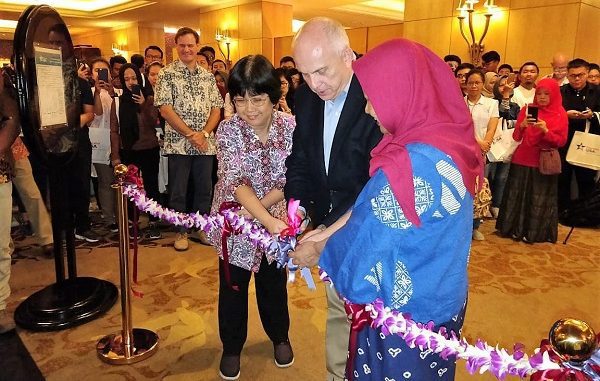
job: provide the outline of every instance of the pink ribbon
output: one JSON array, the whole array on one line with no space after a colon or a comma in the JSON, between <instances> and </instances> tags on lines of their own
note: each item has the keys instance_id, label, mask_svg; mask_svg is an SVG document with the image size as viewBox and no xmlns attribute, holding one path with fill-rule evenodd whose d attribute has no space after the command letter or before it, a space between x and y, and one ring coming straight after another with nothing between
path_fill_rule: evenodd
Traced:
<instances>
[{"instance_id":1,"label":"pink ribbon","mask_svg":"<svg viewBox=\"0 0 600 381\"><path fill-rule=\"evenodd\" d=\"M295 237L300 233L300 227L302 223L302 219L297 215L297 211L300 204L300 200L290 199L288 204L287 219L287 223L288 227L279 233L282 238L286 236Z\"/></svg>"}]
</instances>

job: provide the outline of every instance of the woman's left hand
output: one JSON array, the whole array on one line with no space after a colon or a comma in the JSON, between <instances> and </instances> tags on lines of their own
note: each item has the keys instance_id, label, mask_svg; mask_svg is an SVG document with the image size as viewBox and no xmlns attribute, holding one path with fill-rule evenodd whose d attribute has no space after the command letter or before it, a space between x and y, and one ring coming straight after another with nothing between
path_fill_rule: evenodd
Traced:
<instances>
[{"instance_id":1,"label":"woman's left hand","mask_svg":"<svg viewBox=\"0 0 600 381\"><path fill-rule=\"evenodd\" d=\"M288 224L283 221L274 217L271 217L264 225L267 230L273 235L278 234L282 231L288 228Z\"/></svg>"},{"instance_id":2,"label":"woman's left hand","mask_svg":"<svg viewBox=\"0 0 600 381\"><path fill-rule=\"evenodd\" d=\"M145 99L143 95L144 94L138 94L140 95L134 94L132 94L132 98L136 104L142 105L145 101Z\"/></svg>"},{"instance_id":3,"label":"woman's left hand","mask_svg":"<svg viewBox=\"0 0 600 381\"><path fill-rule=\"evenodd\" d=\"M534 127L540 129L543 133L547 133L548 129L545 121L541 119L537 119L539 120L533 124Z\"/></svg>"}]
</instances>

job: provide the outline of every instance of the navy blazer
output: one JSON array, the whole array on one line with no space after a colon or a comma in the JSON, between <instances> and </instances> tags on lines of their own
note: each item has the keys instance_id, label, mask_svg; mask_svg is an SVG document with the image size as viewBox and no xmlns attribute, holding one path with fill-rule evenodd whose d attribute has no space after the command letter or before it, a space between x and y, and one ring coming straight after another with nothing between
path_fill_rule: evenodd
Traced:
<instances>
[{"instance_id":1,"label":"navy blazer","mask_svg":"<svg viewBox=\"0 0 600 381\"><path fill-rule=\"evenodd\" d=\"M309 212L315 226L322 224L329 226L351 208L363 187L369 179L369 170L370 152L381 139L382 135L376 122L371 116L365 113L366 100L357 78L353 75L349 89L335 133L332 145L328 175L325 171L323 133L324 115L324 102L306 84L297 89L295 101L296 113L296 126L293 137L292 151L286 162L287 170L286 175L285 196L288 201L291 197L301 201L301 205Z\"/></svg>"}]
</instances>

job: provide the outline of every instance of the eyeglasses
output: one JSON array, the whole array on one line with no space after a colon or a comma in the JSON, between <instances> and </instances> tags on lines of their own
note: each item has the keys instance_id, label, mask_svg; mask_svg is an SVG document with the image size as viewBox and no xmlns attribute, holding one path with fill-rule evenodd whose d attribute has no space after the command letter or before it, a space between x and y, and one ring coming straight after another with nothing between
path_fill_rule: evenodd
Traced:
<instances>
[{"instance_id":1,"label":"eyeglasses","mask_svg":"<svg viewBox=\"0 0 600 381\"><path fill-rule=\"evenodd\" d=\"M583 73L575 74L570 74L567 76L571 79L579 79L583 78L588 74L584 72Z\"/></svg>"},{"instance_id":2,"label":"eyeglasses","mask_svg":"<svg viewBox=\"0 0 600 381\"><path fill-rule=\"evenodd\" d=\"M555 67L557 68L553 68L553 72L565 72L567 71L567 67Z\"/></svg>"},{"instance_id":3,"label":"eyeglasses","mask_svg":"<svg viewBox=\"0 0 600 381\"><path fill-rule=\"evenodd\" d=\"M459 78L465 78L466 76L466 74L457 74L456 77Z\"/></svg>"},{"instance_id":4,"label":"eyeglasses","mask_svg":"<svg viewBox=\"0 0 600 381\"><path fill-rule=\"evenodd\" d=\"M146 55L145 57L149 59L153 59L151 60L156 61L162 60L162 56L160 55Z\"/></svg>"},{"instance_id":5,"label":"eyeglasses","mask_svg":"<svg viewBox=\"0 0 600 381\"><path fill-rule=\"evenodd\" d=\"M478 86L483 85L483 82L477 81L479 82L467 82L467 86Z\"/></svg>"},{"instance_id":6,"label":"eyeglasses","mask_svg":"<svg viewBox=\"0 0 600 381\"><path fill-rule=\"evenodd\" d=\"M239 108L243 108L247 107L249 101L253 106L258 107L262 107L266 102L269 99L267 95L263 97L253 97L248 99L246 98L234 98L233 101L236 107Z\"/></svg>"},{"instance_id":7,"label":"eyeglasses","mask_svg":"<svg viewBox=\"0 0 600 381\"><path fill-rule=\"evenodd\" d=\"M593 75L588 75L588 79L595 79L600 78L600 74L591 74Z\"/></svg>"}]
</instances>

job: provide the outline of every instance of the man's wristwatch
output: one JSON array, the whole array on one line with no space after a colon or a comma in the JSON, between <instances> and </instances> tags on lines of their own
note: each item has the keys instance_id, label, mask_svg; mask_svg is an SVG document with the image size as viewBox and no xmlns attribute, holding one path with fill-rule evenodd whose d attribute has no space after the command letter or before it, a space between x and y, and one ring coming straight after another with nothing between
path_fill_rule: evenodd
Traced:
<instances>
[{"instance_id":1,"label":"man's wristwatch","mask_svg":"<svg viewBox=\"0 0 600 381\"><path fill-rule=\"evenodd\" d=\"M205 138L208 139L210 135L207 131L203 130L201 131Z\"/></svg>"}]
</instances>

